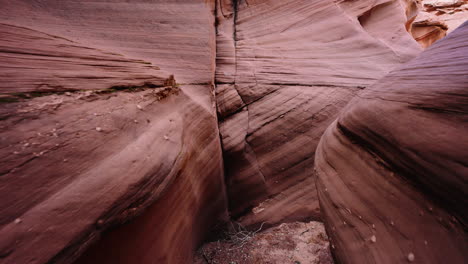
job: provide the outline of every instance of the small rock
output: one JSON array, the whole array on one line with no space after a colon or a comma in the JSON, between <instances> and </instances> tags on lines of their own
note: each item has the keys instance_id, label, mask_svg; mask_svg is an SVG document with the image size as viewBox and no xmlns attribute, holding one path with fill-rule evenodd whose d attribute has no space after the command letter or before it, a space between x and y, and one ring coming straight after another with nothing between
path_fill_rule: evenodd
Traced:
<instances>
[{"instance_id":1,"label":"small rock","mask_svg":"<svg viewBox=\"0 0 468 264\"><path fill-rule=\"evenodd\" d=\"M138 120L134 120L134 123L138 123Z\"/></svg>"},{"instance_id":2,"label":"small rock","mask_svg":"<svg viewBox=\"0 0 468 264\"><path fill-rule=\"evenodd\" d=\"M103 130L101 129L103 128L99 127L94 128L97 130L95 131L101 132Z\"/></svg>"},{"instance_id":3,"label":"small rock","mask_svg":"<svg viewBox=\"0 0 468 264\"><path fill-rule=\"evenodd\" d=\"M428 243L425 239L424 244L427 245L428 245Z\"/></svg>"},{"instance_id":4,"label":"small rock","mask_svg":"<svg viewBox=\"0 0 468 264\"><path fill-rule=\"evenodd\" d=\"M27 143L26 143L22 146L27 147L31 144Z\"/></svg>"},{"instance_id":5,"label":"small rock","mask_svg":"<svg viewBox=\"0 0 468 264\"><path fill-rule=\"evenodd\" d=\"M93 113L94 117L95 116L99 115L97 113Z\"/></svg>"},{"instance_id":6,"label":"small rock","mask_svg":"<svg viewBox=\"0 0 468 264\"><path fill-rule=\"evenodd\" d=\"M372 243L376 243L376 236L374 235L372 235L370 239L370 240Z\"/></svg>"},{"instance_id":7,"label":"small rock","mask_svg":"<svg viewBox=\"0 0 468 264\"><path fill-rule=\"evenodd\" d=\"M105 223L104 220L101 219L97 221L97 225L100 227L102 227L104 224Z\"/></svg>"},{"instance_id":8,"label":"small rock","mask_svg":"<svg viewBox=\"0 0 468 264\"><path fill-rule=\"evenodd\" d=\"M67 96L71 96L73 94L69 92L66 92L65 95Z\"/></svg>"},{"instance_id":9,"label":"small rock","mask_svg":"<svg viewBox=\"0 0 468 264\"><path fill-rule=\"evenodd\" d=\"M169 137L165 135L164 138L165 140L169 140Z\"/></svg>"},{"instance_id":10,"label":"small rock","mask_svg":"<svg viewBox=\"0 0 468 264\"><path fill-rule=\"evenodd\" d=\"M15 224L18 224L22 222L23 221L19 218L16 218L14 221Z\"/></svg>"},{"instance_id":11,"label":"small rock","mask_svg":"<svg viewBox=\"0 0 468 264\"><path fill-rule=\"evenodd\" d=\"M140 110L144 109L143 108L141 105L137 104L136 107Z\"/></svg>"},{"instance_id":12,"label":"small rock","mask_svg":"<svg viewBox=\"0 0 468 264\"><path fill-rule=\"evenodd\" d=\"M415 259L415 257L413 253L409 253L407 257L407 258L409 262L413 262Z\"/></svg>"}]
</instances>

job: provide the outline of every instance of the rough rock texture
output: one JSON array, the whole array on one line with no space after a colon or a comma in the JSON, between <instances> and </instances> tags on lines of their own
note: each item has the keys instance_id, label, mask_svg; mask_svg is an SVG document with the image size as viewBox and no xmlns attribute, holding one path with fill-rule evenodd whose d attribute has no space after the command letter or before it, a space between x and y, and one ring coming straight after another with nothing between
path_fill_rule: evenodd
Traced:
<instances>
[{"instance_id":1,"label":"rough rock texture","mask_svg":"<svg viewBox=\"0 0 468 264\"><path fill-rule=\"evenodd\" d=\"M213 6L201 1L18 1L0 0L0 75L1 79L0 128L0 263L71 263L104 233L102 237L77 263L190 263L194 251L215 223L225 216L226 208L222 158L212 85L214 73L214 25Z\"/></svg>"},{"instance_id":2,"label":"rough rock texture","mask_svg":"<svg viewBox=\"0 0 468 264\"><path fill-rule=\"evenodd\" d=\"M468 246L466 233L467 223L468 171L466 165L468 161L468 145L466 139L466 125L468 121L468 22L428 49L416 59L394 71L363 92L347 106L337 120L327 130L321 140L316 153L315 167L318 175L317 186L323 216L332 245L332 250L339 263L403 263L407 261L418 263L466 263L468 256Z\"/></svg>"},{"instance_id":3,"label":"rough rock texture","mask_svg":"<svg viewBox=\"0 0 468 264\"><path fill-rule=\"evenodd\" d=\"M292 223L284 223L278 226L258 233L252 232L247 232L241 229L236 233L231 233L231 239L225 240L220 240L206 244L199 250L194 262L196 264L230 264L234 263L243 264L262 264L266 263L273 264L295 263L308 264L332 264L333 262L329 248L329 244L323 224L318 222L300 223L302 222L296 222Z\"/></svg>"},{"instance_id":4,"label":"rough rock texture","mask_svg":"<svg viewBox=\"0 0 468 264\"><path fill-rule=\"evenodd\" d=\"M451 32L468 19L468 1L464 0L422 0L423 8L416 18L411 28L411 32L413 36L420 44L424 48L428 47L438 40L446 36L446 34Z\"/></svg>"},{"instance_id":5,"label":"rough rock texture","mask_svg":"<svg viewBox=\"0 0 468 264\"><path fill-rule=\"evenodd\" d=\"M261 0L239 1L219 0L217 6L217 63L216 74L218 110L226 170L226 177L231 214L235 217L243 216L239 221L248 226L266 221L271 224L308 218L319 219L319 210L312 172L315 148L323 132L336 117L341 108L360 90L376 81L391 69L412 58L419 53L419 47L406 30L406 23L414 18L416 7L412 1L315 1L295 0L275 1Z\"/></svg>"},{"instance_id":6,"label":"rough rock texture","mask_svg":"<svg viewBox=\"0 0 468 264\"><path fill-rule=\"evenodd\" d=\"M448 27L444 22L436 20L426 19L421 19L418 16L419 20L414 22L412 26L411 32L416 41L424 48L431 46L436 41L445 37L447 33Z\"/></svg>"}]
</instances>

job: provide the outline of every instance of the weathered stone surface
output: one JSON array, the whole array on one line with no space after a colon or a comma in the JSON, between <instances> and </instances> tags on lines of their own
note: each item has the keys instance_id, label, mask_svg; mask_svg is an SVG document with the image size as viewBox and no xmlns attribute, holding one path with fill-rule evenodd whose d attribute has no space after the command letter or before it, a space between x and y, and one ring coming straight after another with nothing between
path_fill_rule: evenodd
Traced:
<instances>
[{"instance_id":1,"label":"weathered stone surface","mask_svg":"<svg viewBox=\"0 0 468 264\"><path fill-rule=\"evenodd\" d=\"M340 0L309 1L305 0L99 0L95 1L49 0L0 0L0 176L0 263L176 263L191 263L194 251L213 229L226 220L228 207L233 218L248 228L322 218L313 173L314 158L318 160L319 192L338 261L366 260L384 244L391 254L383 253L374 258L395 261L442 260L442 254L452 254L448 259L456 262L463 258L465 214L459 201L465 201L466 191L461 173L464 169L463 150L452 148L454 139L464 136L456 125L464 121L466 102L444 100L463 93L457 85L466 81L466 71L460 70L467 58L454 52L465 47L457 38L446 50L429 49L434 61L417 60L366 92L360 93L397 66L413 59L421 49L408 33L417 13L417 0L350 1ZM362 240L345 240L333 231L337 227L334 205L327 204L328 189L340 190L338 200L350 194L326 181L332 162L345 163L343 171L357 177L374 177L379 184L380 175L368 173L377 166L359 144L340 148L337 155L350 155L323 165L327 144L335 139L332 132L325 135L319 155L315 157L315 149L324 132L353 97L376 95L385 99L374 104L371 113L350 106L340 118L341 129L360 132L390 158L383 157L390 168L400 167L386 179L399 186L392 189L383 185L372 186L366 197L378 203L395 203L382 209L385 219L365 212L356 216L361 220L370 218L387 239L372 231L364 240L377 246L355 257L362 244ZM278 237L270 241L268 230L257 242L267 247L252 249L258 261L287 261L288 255L304 263L313 249L327 252L328 242L296 232L307 226L295 223L272 228ZM400 122L399 107L386 100L400 100L402 96L413 107L404 126L381 127L375 133L386 137L399 128L398 136L387 141L365 134L354 119ZM267 254L272 242L292 237L307 255L288 247L279 255ZM422 227L414 227L420 219L400 209L420 209L427 196L435 198L421 214L435 214L422 220ZM420 237L425 244L443 245L442 251L421 258ZM411 92L413 88L394 84L403 79L408 83L417 78L425 87ZM451 80L440 94L433 77L438 74ZM427 144L429 135L456 135L433 144ZM417 117L437 121L427 128L417 122ZM378 119L375 114L387 113L389 107L398 113ZM351 214L369 205L364 203L345 211ZM365 226L346 218L342 225ZM425 189L417 193L405 180ZM409 128L421 131L420 138L409 133ZM337 145L353 140L347 133ZM427 181L417 175L436 175ZM381 86L391 86L387 93L379 90ZM418 157L405 149L417 149ZM427 238L414 233L417 228ZM435 219L447 229L437 227ZM314 239L312 248L304 246ZM406 146L397 151L391 146ZM400 222L408 225L400 230Z\"/></svg>"},{"instance_id":2,"label":"weathered stone surface","mask_svg":"<svg viewBox=\"0 0 468 264\"><path fill-rule=\"evenodd\" d=\"M413 1L300 1L296 0L278 1L257 0L253 1L218 1L217 24L217 66L216 73L218 109L225 161L227 185L231 213L246 225L254 225L265 221L272 224L309 218L319 219L319 211L315 188L311 180L315 148L323 132L349 100L360 90L376 81L394 67L409 60L419 53L419 47L406 30L406 22L414 18Z\"/></svg>"},{"instance_id":3,"label":"weathered stone surface","mask_svg":"<svg viewBox=\"0 0 468 264\"><path fill-rule=\"evenodd\" d=\"M0 64L2 81L0 85L0 92L3 97L34 93L61 92L87 90L124 89L133 86L148 86L159 87L172 85L169 74L165 73L149 62L127 58L122 55L103 51L93 48L87 47L60 37L22 27L0 23L0 43L2 59Z\"/></svg>"},{"instance_id":4,"label":"weathered stone surface","mask_svg":"<svg viewBox=\"0 0 468 264\"><path fill-rule=\"evenodd\" d=\"M210 84L214 72L215 38L214 18L211 10L215 7L209 0L159 0L155 1L137 0L88 1L10 0L1 0L0 23L12 24L26 27L50 34L66 38L85 46L123 55L135 59L147 61L176 76L178 81L185 84Z\"/></svg>"},{"instance_id":5,"label":"weathered stone surface","mask_svg":"<svg viewBox=\"0 0 468 264\"><path fill-rule=\"evenodd\" d=\"M428 47L438 40L444 37L455 29L468 19L468 1L464 0L422 0L423 8L416 18L411 28L411 32L413 36L420 44L424 48Z\"/></svg>"},{"instance_id":6,"label":"weathered stone surface","mask_svg":"<svg viewBox=\"0 0 468 264\"><path fill-rule=\"evenodd\" d=\"M412 25L411 33L415 39L423 48L427 48L432 45L436 41L445 37L447 33L448 27L444 22L438 20L426 19L415 21Z\"/></svg>"},{"instance_id":7,"label":"weathered stone surface","mask_svg":"<svg viewBox=\"0 0 468 264\"><path fill-rule=\"evenodd\" d=\"M190 263L195 249L214 225L225 217L226 209L222 157L212 85L214 74L214 26L213 5L202 1L23 1L0 0L0 7L0 75L2 79L0 113L0 263L72 263L84 252L78 263Z\"/></svg>"},{"instance_id":8,"label":"weathered stone surface","mask_svg":"<svg viewBox=\"0 0 468 264\"><path fill-rule=\"evenodd\" d=\"M248 231L238 226L234 225L233 230L226 239L220 240L206 244L199 250L194 262L196 264L214 263L223 264L230 264L234 263L251 264L266 263L273 264L296 263L309 264L313 263L328 264L334 264L329 249L329 244L323 224L319 222L310 222L306 223L298 222L292 223L284 223L276 227L265 230L257 229L253 231Z\"/></svg>"},{"instance_id":9,"label":"weathered stone surface","mask_svg":"<svg viewBox=\"0 0 468 264\"><path fill-rule=\"evenodd\" d=\"M339 117L327 130L321 140L317 150L315 166L318 175L317 186L321 208L336 259L341 263L403 263L408 261L422 263L466 263L468 249L466 237L467 215L466 207L468 194L467 175L468 144L465 140L468 117L467 89L468 85L468 22L428 49L417 58L386 76L350 102Z\"/></svg>"}]
</instances>

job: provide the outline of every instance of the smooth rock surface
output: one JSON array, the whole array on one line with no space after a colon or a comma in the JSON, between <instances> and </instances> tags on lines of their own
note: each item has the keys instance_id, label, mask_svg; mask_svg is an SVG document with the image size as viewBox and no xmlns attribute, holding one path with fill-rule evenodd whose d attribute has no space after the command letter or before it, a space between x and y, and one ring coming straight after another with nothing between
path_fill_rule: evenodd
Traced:
<instances>
[{"instance_id":1,"label":"smooth rock surface","mask_svg":"<svg viewBox=\"0 0 468 264\"><path fill-rule=\"evenodd\" d=\"M415 57L421 49L406 31L406 24L415 17L413 1L305 1L297 0L275 1L262 0L233 2L225 0L218 1L217 16L217 66L216 71L217 101L226 170L226 178L231 214L246 226L258 224L265 221L271 224L304 219L319 219L320 215L312 173L315 148L323 132L334 120L342 107L362 89L376 81L393 68Z\"/></svg>"},{"instance_id":2,"label":"smooth rock surface","mask_svg":"<svg viewBox=\"0 0 468 264\"><path fill-rule=\"evenodd\" d=\"M202 1L18 1L0 0L0 75L2 79L0 113L0 263L144 263L190 263L195 250L217 222L226 220L226 200L221 148L213 92L215 32L213 11L214 5Z\"/></svg>"},{"instance_id":3,"label":"smooth rock surface","mask_svg":"<svg viewBox=\"0 0 468 264\"><path fill-rule=\"evenodd\" d=\"M133 86L147 86L158 87L174 85L169 79L170 75L161 71L158 66L154 66L149 62L138 60L130 59L118 54L103 51L93 48L87 47L61 37L40 32L27 28L6 24L0 24L0 43L2 59L0 63L1 73L0 93L4 98L22 94L36 94L51 92L70 92L84 90L122 89Z\"/></svg>"},{"instance_id":4,"label":"smooth rock surface","mask_svg":"<svg viewBox=\"0 0 468 264\"><path fill-rule=\"evenodd\" d=\"M387 75L350 102L336 121L327 129L318 146L315 163L318 178L316 183L325 224L330 237L334 256L339 263L403 263L407 262L424 263L466 263L468 248L466 237L467 217L466 209L468 189L467 180L468 145L466 139L466 127L468 120L468 22L442 40L437 42L415 59Z\"/></svg>"},{"instance_id":5,"label":"smooth rock surface","mask_svg":"<svg viewBox=\"0 0 468 264\"><path fill-rule=\"evenodd\" d=\"M215 37L214 19L212 13L215 4L205 0L158 0L154 1L138 0L127 1L121 0L74 1L70 0L0 0L0 23L11 24L25 27L58 36L63 37L89 47L123 55L135 59L147 61L176 76L179 83L188 84L210 84L214 73Z\"/></svg>"}]
</instances>

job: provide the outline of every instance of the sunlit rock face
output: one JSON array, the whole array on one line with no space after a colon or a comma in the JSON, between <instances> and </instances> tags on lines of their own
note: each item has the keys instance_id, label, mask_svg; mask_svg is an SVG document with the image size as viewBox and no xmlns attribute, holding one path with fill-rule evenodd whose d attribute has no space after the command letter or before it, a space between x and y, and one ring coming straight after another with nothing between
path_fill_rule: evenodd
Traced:
<instances>
[{"instance_id":1,"label":"sunlit rock face","mask_svg":"<svg viewBox=\"0 0 468 264\"><path fill-rule=\"evenodd\" d=\"M231 214L247 225L257 224L265 221L272 224L309 218L320 219L320 214L312 173L316 146L323 132L333 121L339 112L359 91L373 83L397 66L415 57L421 50L406 30L407 23L414 18L417 7L412 1L279 1L226 1L218 1L217 16L217 43L216 94L225 162L227 187Z\"/></svg>"},{"instance_id":2,"label":"sunlit rock face","mask_svg":"<svg viewBox=\"0 0 468 264\"><path fill-rule=\"evenodd\" d=\"M415 19L411 27L411 32L413 36L424 49L430 46L439 39L441 39L454 30L468 19L468 2L463 0L423 0L421 3L422 7L420 12Z\"/></svg>"},{"instance_id":3,"label":"sunlit rock face","mask_svg":"<svg viewBox=\"0 0 468 264\"><path fill-rule=\"evenodd\" d=\"M194 250L216 224L225 218L226 208L222 157L213 92L215 32L213 11L214 5L199 1L16 1L0 0L0 74L2 81L0 85L0 156L0 263L72 263L84 253L77 263L190 263Z\"/></svg>"},{"instance_id":4,"label":"sunlit rock face","mask_svg":"<svg viewBox=\"0 0 468 264\"><path fill-rule=\"evenodd\" d=\"M467 213L466 209L468 189L466 164L468 145L461 139L465 137L468 111L467 93L468 81L468 23L465 24L425 51L417 58L399 68L377 82L351 101L322 137L316 153L315 166L318 178L316 183L325 224L330 237L334 256L339 263L403 263L407 261L423 263L464 263L468 257L466 239Z\"/></svg>"}]
</instances>

